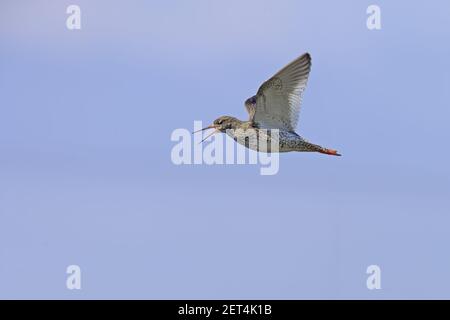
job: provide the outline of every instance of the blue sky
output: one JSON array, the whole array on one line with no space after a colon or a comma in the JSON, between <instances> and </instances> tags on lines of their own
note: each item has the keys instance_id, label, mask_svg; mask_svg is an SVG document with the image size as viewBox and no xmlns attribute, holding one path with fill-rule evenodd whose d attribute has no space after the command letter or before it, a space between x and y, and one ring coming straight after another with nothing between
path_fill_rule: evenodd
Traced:
<instances>
[{"instance_id":1,"label":"blue sky","mask_svg":"<svg viewBox=\"0 0 450 320\"><path fill-rule=\"evenodd\" d=\"M427 3L419 1L187 1L9 1L0 3L0 298L289 298L450 298L449 212L450 190L449 111L450 89L450 29L447 23L450 4L444 0ZM312 55L312 70L304 96L298 132L310 141L341 151L343 158L297 153L281 154L279 174L261 177L257 165L198 166L174 166L170 159L172 130L179 128L192 129L194 119L209 122L223 114L245 119L244 100L254 94L261 83L288 62L306 51ZM72 3L81 6L83 29L71 31L66 28L66 7ZM67 265L78 264L82 271L82 291L68 290L65 285ZM366 8L373 3L381 7L382 30L371 31L366 28ZM382 290L366 289L367 265L380 265Z\"/></svg>"}]
</instances>

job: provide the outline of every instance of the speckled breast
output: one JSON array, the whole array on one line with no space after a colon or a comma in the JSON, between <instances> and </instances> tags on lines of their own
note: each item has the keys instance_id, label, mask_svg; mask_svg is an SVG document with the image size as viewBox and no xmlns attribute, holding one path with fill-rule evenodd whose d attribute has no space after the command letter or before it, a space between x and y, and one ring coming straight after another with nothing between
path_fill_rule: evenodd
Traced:
<instances>
[{"instance_id":1,"label":"speckled breast","mask_svg":"<svg viewBox=\"0 0 450 320\"><path fill-rule=\"evenodd\" d=\"M226 130L226 134L240 144L252 150L263 152L281 152L298 151L304 141L300 136L293 132L290 132L278 129L270 129L251 128L247 129Z\"/></svg>"}]
</instances>

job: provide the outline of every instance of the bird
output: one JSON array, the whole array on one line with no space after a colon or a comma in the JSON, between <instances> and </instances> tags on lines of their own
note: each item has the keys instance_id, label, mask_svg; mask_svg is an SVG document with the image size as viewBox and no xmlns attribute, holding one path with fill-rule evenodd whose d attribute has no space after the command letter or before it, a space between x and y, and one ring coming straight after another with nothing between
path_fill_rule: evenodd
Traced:
<instances>
[{"instance_id":1,"label":"bird","mask_svg":"<svg viewBox=\"0 0 450 320\"><path fill-rule=\"evenodd\" d=\"M212 124L194 133L211 129L215 130L205 137L202 142L217 133L225 133L239 143L250 149L260 152L315 152L335 156L342 156L336 150L323 147L309 142L294 131L297 126L303 93L306 87L311 67L311 57L310 53L304 53L280 70L260 86L256 94L246 100L244 104L249 116L248 121L243 121L231 116L222 116L214 120Z\"/></svg>"}]
</instances>

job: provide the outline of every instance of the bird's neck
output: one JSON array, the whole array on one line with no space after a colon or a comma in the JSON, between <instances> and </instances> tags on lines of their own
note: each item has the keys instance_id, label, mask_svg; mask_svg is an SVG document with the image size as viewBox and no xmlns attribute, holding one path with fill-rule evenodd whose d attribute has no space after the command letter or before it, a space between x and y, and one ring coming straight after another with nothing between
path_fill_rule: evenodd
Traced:
<instances>
[{"instance_id":1,"label":"bird's neck","mask_svg":"<svg viewBox=\"0 0 450 320\"><path fill-rule=\"evenodd\" d=\"M237 120L236 127L235 129L241 129L245 130L247 129L254 128L254 126L253 122L249 121L245 121Z\"/></svg>"}]
</instances>

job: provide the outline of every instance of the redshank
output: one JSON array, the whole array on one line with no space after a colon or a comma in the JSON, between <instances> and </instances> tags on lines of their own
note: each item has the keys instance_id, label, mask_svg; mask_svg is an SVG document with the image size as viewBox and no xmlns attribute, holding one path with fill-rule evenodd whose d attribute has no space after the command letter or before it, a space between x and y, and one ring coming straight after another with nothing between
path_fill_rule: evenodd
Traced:
<instances>
[{"instance_id":1,"label":"redshank","mask_svg":"<svg viewBox=\"0 0 450 320\"><path fill-rule=\"evenodd\" d=\"M215 120L212 125L200 130L214 129L214 131L202 140L204 141L212 135L220 132L225 133L239 143L253 150L264 152L317 152L329 155L341 156L336 150L325 148L307 141L295 132L298 121L302 95L305 90L311 67L311 57L309 53L305 53L287 65L262 84L255 95L245 101L245 106L249 115L249 121L242 121L232 116L222 116ZM267 146L276 137L276 149ZM275 128L278 135L272 134Z\"/></svg>"}]
</instances>

